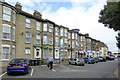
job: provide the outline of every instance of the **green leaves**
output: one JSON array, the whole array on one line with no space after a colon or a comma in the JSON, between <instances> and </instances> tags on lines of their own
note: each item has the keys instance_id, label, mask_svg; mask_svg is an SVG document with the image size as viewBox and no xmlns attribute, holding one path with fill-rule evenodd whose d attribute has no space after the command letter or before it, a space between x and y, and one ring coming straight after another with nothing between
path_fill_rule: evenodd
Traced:
<instances>
[{"instance_id":1,"label":"green leaves","mask_svg":"<svg viewBox=\"0 0 120 80\"><path fill-rule=\"evenodd\" d=\"M120 2L108 2L106 6L105 4L103 11L102 9L100 13L99 20L97 20L101 23L105 24L105 27L112 28L116 31L120 30L120 20L119 22L120 18L120 4L119 6ZM106 27L106 25L107 25L107 26Z\"/></svg>"},{"instance_id":2,"label":"green leaves","mask_svg":"<svg viewBox=\"0 0 120 80\"><path fill-rule=\"evenodd\" d=\"M103 23L105 27L111 28L115 30L115 31L119 31L120 29L120 1L118 2L107 2L107 5L105 5L103 11L102 9L100 13L99 20L97 20L101 23ZM118 33L118 37L116 37L117 41L118 41L117 46L119 49L120 47L120 33Z\"/></svg>"}]
</instances>

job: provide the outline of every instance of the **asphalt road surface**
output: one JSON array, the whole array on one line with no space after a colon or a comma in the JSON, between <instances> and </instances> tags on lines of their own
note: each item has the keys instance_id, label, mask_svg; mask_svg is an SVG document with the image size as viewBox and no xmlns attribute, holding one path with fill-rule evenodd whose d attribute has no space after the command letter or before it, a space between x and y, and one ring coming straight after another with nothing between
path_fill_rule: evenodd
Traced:
<instances>
[{"instance_id":1,"label":"asphalt road surface","mask_svg":"<svg viewBox=\"0 0 120 80\"><path fill-rule=\"evenodd\" d=\"M4 74L3 78L117 78L114 74L115 71L118 67L118 61L117 59L112 61L103 62L92 64L85 64L85 66L67 65L69 64L59 64L54 66L53 70L50 70L46 67L48 66L32 67L32 68L30 72L30 73L25 75L25 74L10 75Z\"/></svg>"}]
</instances>

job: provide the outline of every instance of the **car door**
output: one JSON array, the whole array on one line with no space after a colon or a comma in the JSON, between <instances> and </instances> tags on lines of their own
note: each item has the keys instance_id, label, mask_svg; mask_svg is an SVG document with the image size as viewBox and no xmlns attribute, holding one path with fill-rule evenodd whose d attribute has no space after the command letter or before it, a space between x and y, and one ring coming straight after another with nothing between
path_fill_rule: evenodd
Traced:
<instances>
[{"instance_id":1,"label":"car door","mask_svg":"<svg viewBox=\"0 0 120 80\"><path fill-rule=\"evenodd\" d=\"M87 56L86 58L85 56L84 61L87 62L88 60Z\"/></svg>"}]
</instances>

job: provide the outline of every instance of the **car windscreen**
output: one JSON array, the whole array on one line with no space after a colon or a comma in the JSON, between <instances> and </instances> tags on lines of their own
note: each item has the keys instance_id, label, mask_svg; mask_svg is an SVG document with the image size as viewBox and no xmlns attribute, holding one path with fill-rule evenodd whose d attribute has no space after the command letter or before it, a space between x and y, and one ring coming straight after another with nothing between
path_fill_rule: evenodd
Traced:
<instances>
[{"instance_id":1,"label":"car windscreen","mask_svg":"<svg viewBox=\"0 0 120 80\"><path fill-rule=\"evenodd\" d=\"M13 59L13 60L9 62L11 63L24 63L26 61L23 59Z\"/></svg>"}]
</instances>

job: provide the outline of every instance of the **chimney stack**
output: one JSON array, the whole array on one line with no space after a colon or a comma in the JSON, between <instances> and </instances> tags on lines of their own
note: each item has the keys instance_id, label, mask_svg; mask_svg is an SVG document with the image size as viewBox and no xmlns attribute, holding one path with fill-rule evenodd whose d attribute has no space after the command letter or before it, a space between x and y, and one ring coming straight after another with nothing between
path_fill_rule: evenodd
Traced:
<instances>
[{"instance_id":1,"label":"chimney stack","mask_svg":"<svg viewBox=\"0 0 120 80\"><path fill-rule=\"evenodd\" d=\"M21 3L19 3L17 2L15 6L17 9L22 10L22 8Z\"/></svg>"},{"instance_id":2,"label":"chimney stack","mask_svg":"<svg viewBox=\"0 0 120 80\"><path fill-rule=\"evenodd\" d=\"M33 15L37 17L42 18L42 14L39 12L35 10L33 14Z\"/></svg>"}]
</instances>

